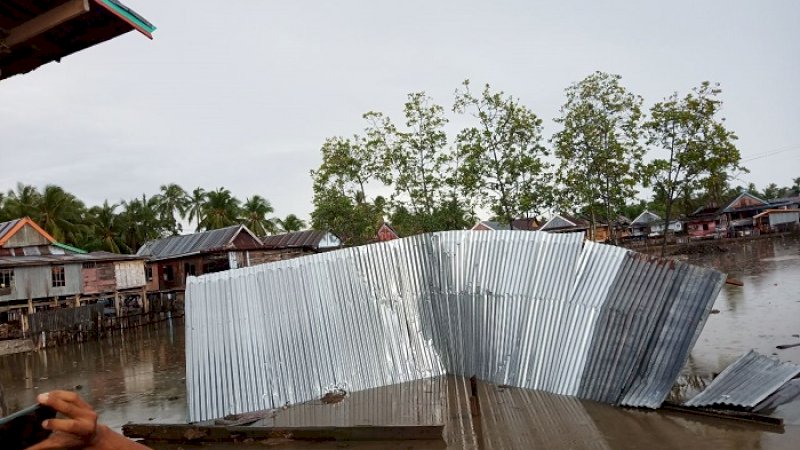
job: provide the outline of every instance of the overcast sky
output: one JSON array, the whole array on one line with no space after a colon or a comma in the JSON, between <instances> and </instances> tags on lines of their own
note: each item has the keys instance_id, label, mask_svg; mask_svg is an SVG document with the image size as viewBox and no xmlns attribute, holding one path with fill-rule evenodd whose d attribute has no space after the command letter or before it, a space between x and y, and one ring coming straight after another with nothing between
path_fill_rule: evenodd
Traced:
<instances>
[{"instance_id":1,"label":"overcast sky","mask_svg":"<svg viewBox=\"0 0 800 450\"><path fill-rule=\"evenodd\" d=\"M91 205L157 193L159 185L174 181L187 189L225 186L241 199L257 193L272 201L278 215L297 213L306 219L311 210L312 189L309 171L319 165L319 148L325 137L358 133L364 125L360 114L372 109L397 116L408 92L424 90L442 105L451 106L454 90L465 77L517 96L545 120L547 138L555 131L552 121L564 99L563 88L597 70L620 74L626 87L644 98L647 106L676 91L684 93L704 80L721 82L727 125L737 133L744 162L751 171L737 184L755 183L760 188L771 182L788 186L800 173L800 1L542 2L512 1L209 1L124 0L131 7L158 27L153 41L133 32L0 83L0 187L4 192L20 181L41 187L48 183L59 184Z\"/></svg>"}]
</instances>

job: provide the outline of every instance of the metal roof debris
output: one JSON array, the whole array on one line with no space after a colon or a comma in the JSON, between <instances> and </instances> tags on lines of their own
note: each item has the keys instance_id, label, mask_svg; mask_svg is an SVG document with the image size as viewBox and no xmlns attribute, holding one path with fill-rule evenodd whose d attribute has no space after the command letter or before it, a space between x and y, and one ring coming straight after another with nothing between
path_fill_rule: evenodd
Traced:
<instances>
[{"instance_id":1,"label":"metal roof debris","mask_svg":"<svg viewBox=\"0 0 800 450\"><path fill-rule=\"evenodd\" d=\"M800 366L768 357L751 350L721 372L700 394L685 402L685 406L698 407L703 407L715 405L726 405L750 408L754 407L800 373Z\"/></svg>"},{"instance_id":2,"label":"metal roof debris","mask_svg":"<svg viewBox=\"0 0 800 450\"><path fill-rule=\"evenodd\" d=\"M187 382L189 418L194 421L306 402L336 388L351 392L449 374L478 378L489 382L630 405L657 407L662 403L678 375L724 281L724 274L678 262L647 257L625 249L583 241L582 233L558 234L516 231L481 232L451 231L424 235L189 278L186 306L187 348Z\"/></svg>"}]
</instances>

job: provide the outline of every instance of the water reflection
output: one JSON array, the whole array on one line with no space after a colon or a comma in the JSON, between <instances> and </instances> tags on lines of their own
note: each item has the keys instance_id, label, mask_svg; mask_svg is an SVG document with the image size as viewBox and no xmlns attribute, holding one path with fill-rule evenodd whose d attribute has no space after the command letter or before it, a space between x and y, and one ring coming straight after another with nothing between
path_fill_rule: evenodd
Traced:
<instances>
[{"instance_id":1,"label":"water reflection","mask_svg":"<svg viewBox=\"0 0 800 450\"><path fill-rule=\"evenodd\" d=\"M180 422L185 420L185 388L184 347L182 321L172 326L165 323L125 331L101 340L47 349L36 352L0 357L0 381L7 391L9 407L15 410L34 403L37 393L55 389L77 389L92 404L96 406L102 421L117 429L129 421L157 420L163 422Z\"/></svg>"},{"instance_id":2,"label":"water reflection","mask_svg":"<svg viewBox=\"0 0 800 450\"><path fill-rule=\"evenodd\" d=\"M800 347L778 351L774 346L800 341L792 335L800 334L800 240L796 237L779 238L749 241L726 247L728 251L711 255L693 255L688 258L689 263L715 268L743 281L744 287L725 285L713 307L721 312L711 315L692 352L691 365L687 371L694 375L709 377L719 372L741 355L752 349L768 355L774 355L785 361L800 363Z\"/></svg>"}]
</instances>

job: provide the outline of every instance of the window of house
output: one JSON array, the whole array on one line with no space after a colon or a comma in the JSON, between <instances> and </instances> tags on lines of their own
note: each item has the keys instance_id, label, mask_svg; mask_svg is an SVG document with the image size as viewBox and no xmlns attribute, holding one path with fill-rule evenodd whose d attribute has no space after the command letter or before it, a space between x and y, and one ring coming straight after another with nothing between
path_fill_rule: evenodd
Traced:
<instances>
[{"instance_id":1,"label":"window of house","mask_svg":"<svg viewBox=\"0 0 800 450\"><path fill-rule=\"evenodd\" d=\"M174 276L173 267L169 265L162 267L163 277L164 281L172 281L174 280Z\"/></svg>"},{"instance_id":2,"label":"window of house","mask_svg":"<svg viewBox=\"0 0 800 450\"><path fill-rule=\"evenodd\" d=\"M87 269L91 269L96 268L96 262L84 262L83 264L83 268Z\"/></svg>"},{"instance_id":3,"label":"window of house","mask_svg":"<svg viewBox=\"0 0 800 450\"><path fill-rule=\"evenodd\" d=\"M703 230L707 230L709 229L709 225L708 223L704 223L703 226Z\"/></svg>"},{"instance_id":4,"label":"window of house","mask_svg":"<svg viewBox=\"0 0 800 450\"><path fill-rule=\"evenodd\" d=\"M152 281L153 277L153 275L152 266L147 265L146 267L145 265L145 275L147 282Z\"/></svg>"},{"instance_id":5,"label":"window of house","mask_svg":"<svg viewBox=\"0 0 800 450\"><path fill-rule=\"evenodd\" d=\"M64 266L53 266L51 270L52 280L52 287L63 287L66 285L65 280L65 275Z\"/></svg>"},{"instance_id":6,"label":"window of house","mask_svg":"<svg viewBox=\"0 0 800 450\"><path fill-rule=\"evenodd\" d=\"M13 288L14 284L14 269L0 269L0 289L9 289Z\"/></svg>"}]
</instances>

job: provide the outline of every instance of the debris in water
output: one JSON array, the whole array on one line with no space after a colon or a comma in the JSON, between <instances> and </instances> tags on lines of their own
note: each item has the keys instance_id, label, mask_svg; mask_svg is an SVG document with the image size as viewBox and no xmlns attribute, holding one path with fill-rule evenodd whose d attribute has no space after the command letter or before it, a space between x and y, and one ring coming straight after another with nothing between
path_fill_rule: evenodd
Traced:
<instances>
[{"instance_id":1,"label":"debris in water","mask_svg":"<svg viewBox=\"0 0 800 450\"><path fill-rule=\"evenodd\" d=\"M720 312L720 310L716 309L712 309L710 312L710 314L719 314Z\"/></svg>"},{"instance_id":2,"label":"debris in water","mask_svg":"<svg viewBox=\"0 0 800 450\"><path fill-rule=\"evenodd\" d=\"M738 286L742 286L745 284L740 280L732 277L728 277L725 282L726 284Z\"/></svg>"},{"instance_id":3,"label":"debris in water","mask_svg":"<svg viewBox=\"0 0 800 450\"><path fill-rule=\"evenodd\" d=\"M327 404L335 404L341 402L346 397L347 393L346 391L340 389L328 392L321 398L322 403Z\"/></svg>"},{"instance_id":4,"label":"debris in water","mask_svg":"<svg viewBox=\"0 0 800 450\"><path fill-rule=\"evenodd\" d=\"M780 345L776 346L777 349L781 349L781 350L795 347L800 346L800 343L796 343L792 344L788 344Z\"/></svg>"}]
</instances>

